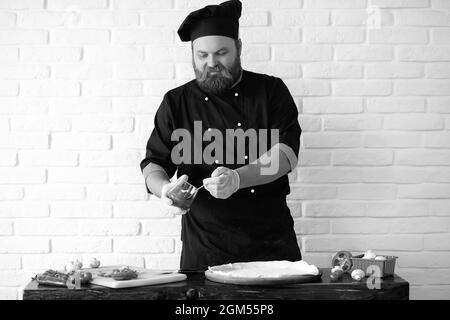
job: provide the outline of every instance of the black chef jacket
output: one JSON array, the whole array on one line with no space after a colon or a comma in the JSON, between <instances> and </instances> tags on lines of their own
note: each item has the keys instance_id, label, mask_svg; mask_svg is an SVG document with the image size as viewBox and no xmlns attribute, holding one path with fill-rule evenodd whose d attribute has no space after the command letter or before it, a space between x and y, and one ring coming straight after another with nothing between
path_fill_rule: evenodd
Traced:
<instances>
[{"instance_id":1,"label":"black chef jacket","mask_svg":"<svg viewBox=\"0 0 450 320\"><path fill-rule=\"evenodd\" d=\"M170 178L177 170L177 177L187 174L191 183L198 187L219 165L234 169L249 163L250 158L246 159L244 164L227 164L224 156L221 162L194 164L194 146L192 150L192 163L174 164L171 159L171 150L180 141L171 141L171 133L178 128L185 128L194 136L194 121L202 121L202 133L212 127L225 133L225 129L279 129L279 142L291 147L298 157L301 129L298 122L298 112L292 97L283 81L279 78L243 70L241 81L222 95L208 94L201 90L194 80L167 92L155 116L155 125L147 144L145 157L140 164L142 170L151 162L162 166ZM291 193L287 174L270 183L241 189L226 199L215 199L206 189L200 189L188 213L182 216L182 250L180 266L182 270L204 270L209 266L227 263L253 261L284 260L296 261L302 259L293 227L293 220L286 202L286 195ZM204 147L211 142L202 142ZM270 149L270 140L266 149ZM235 149L235 161L238 154ZM246 142L246 152L249 150Z\"/></svg>"}]
</instances>

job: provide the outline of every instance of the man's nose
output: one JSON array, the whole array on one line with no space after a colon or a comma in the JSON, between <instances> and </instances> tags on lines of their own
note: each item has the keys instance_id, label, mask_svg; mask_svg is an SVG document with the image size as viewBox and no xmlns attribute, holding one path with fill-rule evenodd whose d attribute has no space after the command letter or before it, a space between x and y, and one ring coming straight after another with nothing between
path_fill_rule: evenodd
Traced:
<instances>
[{"instance_id":1,"label":"man's nose","mask_svg":"<svg viewBox=\"0 0 450 320\"><path fill-rule=\"evenodd\" d=\"M209 55L208 59L207 60L207 66L211 68L215 68L217 65L217 61L215 57L213 56L215 55Z\"/></svg>"}]
</instances>

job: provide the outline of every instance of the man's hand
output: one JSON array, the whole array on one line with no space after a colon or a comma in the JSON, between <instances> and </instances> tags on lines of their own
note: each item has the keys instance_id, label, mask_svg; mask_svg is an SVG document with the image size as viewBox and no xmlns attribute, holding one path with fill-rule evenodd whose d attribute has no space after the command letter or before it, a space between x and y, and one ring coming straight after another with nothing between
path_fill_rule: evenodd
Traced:
<instances>
[{"instance_id":1,"label":"man's hand","mask_svg":"<svg viewBox=\"0 0 450 320\"><path fill-rule=\"evenodd\" d=\"M202 181L206 188L210 193L210 194L216 198L222 199L226 199L229 197L239 189L240 182L240 178L238 173L234 170L224 167L218 167L211 173L211 178L207 178Z\"/></svg>"},{"instance_id":2,"label":"man's hand","mask_svg":"<svg viewBox=\"0 0 450 320\"><path fill-rule=\"evenodd\" d=\"M177 182L181 181L185 182L189 179L187 175L183 175L176 180L177 181L171 182L170 182L164 185L161 190L161 201L166 205L170 207L172 212L176 215L181 215L186 213L190 210L185 210L175 206L173 206L173 201L169 198L167 197L167 193Z\"/></svg>"}]
</instances>

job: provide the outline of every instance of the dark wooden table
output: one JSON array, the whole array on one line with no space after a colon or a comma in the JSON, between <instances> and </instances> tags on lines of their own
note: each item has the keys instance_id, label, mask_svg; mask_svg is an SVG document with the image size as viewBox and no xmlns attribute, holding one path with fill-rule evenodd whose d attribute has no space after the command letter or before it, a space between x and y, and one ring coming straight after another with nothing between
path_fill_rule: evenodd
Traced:
<instances>
[{"instance_id":1,"label":"dark wooden table","mask_svg":"<svg viewBox=\"0 0 450 320\"><path fill-rule=\"evenodd\" d=\"M353 280L348 274L344 275L343 279L336 282L330 282L330 269L321 269L323 273L321 280L312 283L308 283L274 286L248 286L216 283L206 279L203 273L186 273L188 277L185 281L173 283L121 289L113 289L96 285L87 285L79 289L71 289L45 286L39 285L34 279L24 288L23 300L44 300L56 299L71 300L75 299L92 300L98 299L103 300L157 300L161 299L172 300L244 300L249 299L256 300L260 299L275 300L334 300L338 299L363 300L409 300L409 283L397 275L381 279L380 289L369 289L366 283L367 279L359 282Z\"/></svg>"}]
</instances>

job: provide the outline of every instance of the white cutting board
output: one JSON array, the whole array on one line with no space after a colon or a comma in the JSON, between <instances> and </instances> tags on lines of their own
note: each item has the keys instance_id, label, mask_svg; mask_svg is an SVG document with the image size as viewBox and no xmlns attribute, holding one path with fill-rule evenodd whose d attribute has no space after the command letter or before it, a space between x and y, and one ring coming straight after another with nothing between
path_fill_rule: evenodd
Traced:
<instances>
[{"instance_id":1,"label":"white cutting board","mask_svg":"<svg viewBox=\"0 0 450 320\"><path fill-rule=\"evenodd\" d=\"M94 284L116 289L121 288L135 287L168 283L186 280L187 276L185 274L177 273L177 272L166 274L160 274L164 272L160 270L147 269L129 266L130 269L137 271L138 277L134 279L130 280L123 280L119 281L114 279L110 277L104 277L98 276L98 272L109 272L115 269L119 269L124 265L118 265L114 266L108 266L96 268L92 268L82 269L82 271L87 271L92 273L93 277L91 283Z\"/></svg>"}]
</instances>

